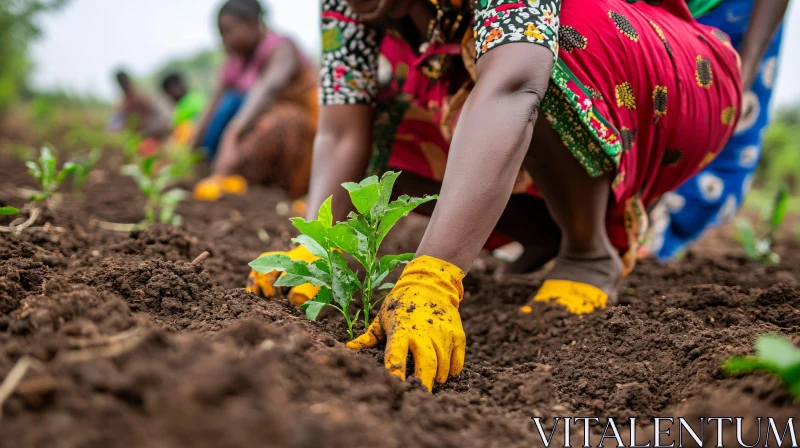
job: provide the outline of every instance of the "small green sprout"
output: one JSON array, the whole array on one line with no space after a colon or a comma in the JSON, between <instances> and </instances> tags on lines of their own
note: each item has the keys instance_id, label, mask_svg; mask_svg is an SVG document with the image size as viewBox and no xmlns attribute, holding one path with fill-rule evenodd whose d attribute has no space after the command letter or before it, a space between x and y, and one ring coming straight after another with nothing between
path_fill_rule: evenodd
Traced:
<instances>
[{"instance_id":1,"label":"small green sprout","mask_svg":"<svg viewBox=\"0 0 800 448\"><path fill-rule=\"evenodd\" d=\"M146 157L137 165L127 165L122 168L122 173L133 178L139 189L146 199L144 225L152 224L156 222L178 226L183 223L182 217L175 213L176 207L186 198L186 191L176 188L169 189L176 181L173 165L166 165L156 170L156 157Z\"/></svg>"},{"instance_id":2,"label":"small green sprout","mask_svg":"<svg viewBox=\"0 0 800 448\"><path fill-rule=\"evenodd\" d=\"M391 194L396 180L401 173L387 172L380 180L375 175L359 183L347 183L342 186L348 190L351 200L357 211L350 213L346 221L334 224L330 196L320 207L317 220L307 221L301 218L290 219L294 226L303 234L292 241L303 246L320 259L311 263L293 261L287 256L278 254L263 256L249 264L256 272L265 273L276 271L286 272L276 281L275 286L291 287L307 283L322 287L316 297L302 306L310 320L315 320L324 307L331 306L343 314L350 339L354 337L353 327L361 314L366 328L369 324L370 312L378 303L373 301L373 293L377 290L391 289L393 284L383 282L395 268L412 260L415 254L387 255L378 258L378 251L385 237L398 221L422 204L435 200L438 196L429 196L422 198L412 198L404 195L391 202ZM349 268L344 253L354 258L365 269L361 276ZM356 292L360 292L362 308L352 315L350 309Z\"/></svg>"},{"instance_id":3,"label":"small green sprout","mask_svg":"<svg viewBox=\"0 0 800 448\"><path fill-rule=\"evenodd\" d=\"M7 216L18 215L20 212L20 210L14 207L6 206L2 206L4 207L0 207L0 216Z\"/></svg>"},{"instance_id":4,"label":"small green sprout","mask_svg":"<svg viewBox=\"0 0 800 448\"><path fill-rule=\"evenodd\" d=\"M738 238L743 248L746 257L751 260L764 264L776 264L780 262L780 256L773 251L773 245L786 216L789 204L790 196L789 191L784 187L778 191L775 198L770 216L759 226L762 228L767 227L766 231L760 230L764 236L757 236L756 231L753 226L749 221L741 220L737 222Z\"/></svg>"},{"instance_id":5,"label":"small green sprout","mask_svg":"<svg viewBox=\"0 0 800 448\"><path fill-rule=\"evenodd\" d=\"M795 399L800 400L800 348L796 347L790 340L778 335L764 335L759 337L755 343L756 356L736 357L729 359L724 363L723 370L727 373L733 375L751 373L760 371L770 373L781 380Z\"/></svg>"},{"instance_id":6,"label":"small green sprout","mask_svg":"<svg viewBox=\"0 0 800 448\"><path fill-rule=\"evenodd\" d=\"M28 169L29 174L36 179L39 184L40 190L31 195L30 200L35 203L42 203L47 200L52 196L71 173L74 173L77 167L73 162L66 162L60 170L57 169L58 162L57 158L48 147L42 147L38 161L29 161L25 164Z\"/></svg>"}]
</instances>

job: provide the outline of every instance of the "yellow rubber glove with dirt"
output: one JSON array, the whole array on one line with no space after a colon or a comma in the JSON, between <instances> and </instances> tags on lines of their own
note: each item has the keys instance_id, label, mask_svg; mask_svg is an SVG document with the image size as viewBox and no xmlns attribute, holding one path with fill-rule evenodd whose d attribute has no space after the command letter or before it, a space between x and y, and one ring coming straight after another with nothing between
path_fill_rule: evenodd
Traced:
<instances>
[{"instance_id":1,"label":"yellow rubber glove with dirt","mask_svg":"<svg viewBox=\"0 0 800 448\"><path fill-rule=\"evenodd\" d=\"M275 271L265 274L261 274L255 271L250 272L246 290L266 298L271 298L275 296L276 292L274 285L280 275L286 274ZM289 302L296 306L299 306L315 297L319 291L320 287L308 283L293 287L290 291L288 296ZM298 246L290 251L264 252L260 256L279 254L288 256L291 259L297 261L304 261L311 263L319 259L303 246Z\"/></svg>"},{"instance_id":2,"label":"yellow rubber glove with dirt","mask_svg":"<svg viewBox=\"0 0 800 448\"><path fill-rule=\"evenodd\" d=\"M247 181L241 176L236 175L230 176L225 176L215 175L199 181L194 189L193 195L195 199L206 201L216 201L225 194L234 194L241 195L247 192Z\"/></svg>"},{"instance_id":3,"label":"yellow rubber glove with dirt","mask_svg":"<svg viewBox=\"0 0 800 448\"><path fill-rule=\"evenodd\" d=\"M461 373L464 364L466 341L458 309L463 296L462 280L465 274L455 265L429 256L422 256L408 264L394 287L386 298L378 315L363 335L347 344L348 348L356 350L377 345L381 340L386 340L385 365L390 372L404 380L406 373L406 359L410 349L414 360L415 374L430 391L435 381L440 384L445 383L449 376L455 376Z\"/></svg>"}]
</instances>

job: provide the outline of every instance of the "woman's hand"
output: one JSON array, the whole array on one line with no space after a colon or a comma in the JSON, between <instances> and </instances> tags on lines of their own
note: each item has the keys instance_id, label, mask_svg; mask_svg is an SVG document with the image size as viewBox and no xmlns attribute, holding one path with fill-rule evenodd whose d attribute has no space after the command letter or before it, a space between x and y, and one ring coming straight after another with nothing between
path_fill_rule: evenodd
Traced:
<instances>
[{"instance_id":1,"label":"woman's hand","mask_svg":"<svg viewBox=\"0 0 800 448\"><path fill-rule=\"evenodd\" d=\"M378 315L363 335L347 344L348 348L355 350L376 346L380 341L386 340L385 367L394 375L404 380L406 376L406 360L410 350L414 360L415 376L419 378L428 390L432 390L434 382L444 384L449 377L460 374L464 366L466 339L458 310L463 294L462 280L465 274L457 267L444 261L424 256L410 262L392 290L386 298Z\"/></svg>"}]
</instances>

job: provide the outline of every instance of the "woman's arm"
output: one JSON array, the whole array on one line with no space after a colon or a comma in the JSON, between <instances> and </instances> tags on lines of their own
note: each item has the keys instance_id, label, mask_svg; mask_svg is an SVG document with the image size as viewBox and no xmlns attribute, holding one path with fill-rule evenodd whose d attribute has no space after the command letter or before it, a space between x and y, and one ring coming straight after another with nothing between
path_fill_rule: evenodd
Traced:
<instances>
[{"instance_id":1,"label":"woman's arm","mask_svg":"<svg viewBox=\"0 0 800 448\"><path fill-rule=\"evenodd\" d=\"M477 83L460 116L451 147L441 193L431 220L416 255L426 255L450 262L467 272L499 219L512 193L514 182L530 145L539 104L546 90L553 62L553 53L547 47L525 43L511 43L493 49L480 58L477 65Z\"/></svg>"},{"instance_id":2,"label":"woman's arm","mask_svg":"<svg viewBox=\"0 0 800 448\"><path fill-rule=\"evenodd\" d=\"M336 105L321 107L319 123L314 148L308 203L308 220L316 219L319 207L330 195L334 194L333 205L334 220L344 220L350 209L349 197L341 187L344 182L359 182L364 176L371 155L372 121L372 108L367 105Z\"/></svg>"},{"instance_id":3,"label":"woman's arm","mask_svg":"<svg viewBox=\"0 0 800 448\"><path fill-rule=\"evenodd\" d=\"M297 49L291 41L286 41L275 49L256 84L249 90L245 102L234 118L231 124L238 132L240 136L252 128L261 114L278 98L282 91L286 89L292 81L300 66L300 57Z\"/></svg>"},{"instance_id":4,"label":"woman's arm","mask_svg":"<svg viewBox=\"0 0 800 448\"><path fill-rule=\"evenodd\" d=\"M788 6L789 0L756 0L752 10L747 31L739 48L739 52L742 60L742 78L744 91L750 90L757 74L763 57L783 19Z\"/></svg>"}]
</instances>

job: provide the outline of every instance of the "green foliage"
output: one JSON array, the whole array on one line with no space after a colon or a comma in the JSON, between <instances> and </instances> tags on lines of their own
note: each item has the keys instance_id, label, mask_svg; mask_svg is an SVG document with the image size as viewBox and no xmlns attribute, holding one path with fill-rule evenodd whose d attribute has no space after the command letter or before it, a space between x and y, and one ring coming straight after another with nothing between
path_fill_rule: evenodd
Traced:
<instances>
[{"instance_id":1,"label":"green foliage","mask_svg":"<svg viewBox=\"0 0 800 448\"><path fill-rule=\"evenodd\" d=\"M167 165L157 168L157 161L155 157L148 157L141 160L139 164L133 165L127 165L122 168L122 173L134 179L141 193L146 197L145 210L145 218L144 225L159 223L175 225L181 225L183 221L182 217L175 213L176 207L186 198L186 191L176 188L170 188L177 182L176 169L174 165Z\"/></svg>"},{"instance_id":2,"label":"green foliage","mask_svg":"<svg viewBox=\"0 0 800 448\"><path fill-rule=\"evenodd\" d=\"M20 213L20 210L14 207L6 206L2 206L4 207L0 207L0 216L5 216L16 215Z\"/></svg>"},{"instance_id":3,"label":"green foliage","mask_svg":"<svg viewBox=\"0 0 800 448\"><path fill-rule=\"evenodd\" d=\"M353 326L362 314L365 326L369 326L370 312L377 303L373 301L373 293L379 289L387 289L394 286L383 282L397 266L409 262L414 254L388 255L378 258L378 251L383 240L396 223L420 205L435 200L436 196L421 198L399 197L396 201L391 201L393 186L400 173L388 172L380 179L376 176L369 177L360 183L348 183L344 184L357 211L350 214L346 221L334 224L330 196L320 207L317 220L307 221L301 218L292 218L292 223L302 233L292 241L303 246L320 259L312 263L293 261L284 255L268 255L251 262L250 266L257 272L266 273L277 271L286 272L274 285L289 287L310 283L321 287L319 294L302 307L309 319L314 320L325 307L330 306L338 310L344 315L350 336L354 337ZM349 268L344 253L354 258L364 268L361 276ZM357 291L361 293L362 309L351 315L350 309Z\"/></svg>"},{"instance_id":4,"label":"green foliage","mask_svg":"<svg viewBox=\"0 0 800 448\"><path fill-rule=\"evenodd\" d=\"M750 373L759 371L771 373L781 380L795 399L800 399L800 350L789 340L779 335L765 335L758 338L755 344L756 356L736 357L729 359L724 363L723 370L731 375Z\"/></svg>"},{"instance_id":5,"label":"green foliage","mask_svg":"<svg viewBox=\"0 0 800 448\"><path fill-rule=\"evenodd\" d=\"M30 43L40 36L41 31L36 22L37 17L43 13L57 9L66 4L66 0L0 0L0 113L10 105L24 92L33 65L29 57Z\"/></svg>"},{"instance_id":6,"label":"green foliage","mask_svg":"<svg viewBox=\"0 0 800 448\"><path fill-rule=\"evenodd\" d=\"M65 163L60 171L57 167L58 165L58 159L48 147L42 147L38 161L29 161L25 164L28 169L29 174L36 179L39 184L40 190L32 195L31 194L30 200L36 203L41 203L50 198L53 193L55 193L68 176L76 171L77 167L74 163L70 162Z\"/></svg>"},{"instance_id":7,"label":"green foliage","mask_svg":"<svg viewBox=\"0 0 800 448\"><path fill-rule=\"evenodd\" d=\"M783 186L788 186L791 192L797 193L800 185L800 138L800 105L793 108L778 110L765 133L762 153L757 172L757 183L764 188L775 190Z\"/></svg>"},{"instance_id":8,"label":"green foliage","mask_svg":"<svg viewBox=\"0 0 800 448\"><path fill-rule=\"evenodd\" d=\"M748 259L764 264L777 264L780 260L780 256L773 251L773 244L780 229L784 221L789 207L790 195L788 189L782 187L776 195L771 212L758 226L759 234L757 232L749 221L741 220L737 222L738 238Z\"/></svg>"}]
</instances>

